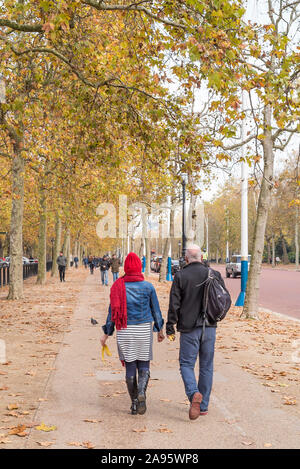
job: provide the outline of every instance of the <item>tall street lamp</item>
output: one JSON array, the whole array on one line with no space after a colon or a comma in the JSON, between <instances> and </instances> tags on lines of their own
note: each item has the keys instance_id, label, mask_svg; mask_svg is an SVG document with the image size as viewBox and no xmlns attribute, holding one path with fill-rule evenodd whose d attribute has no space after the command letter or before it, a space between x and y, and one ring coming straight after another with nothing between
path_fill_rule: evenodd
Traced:
<instances>
[{"instance_id":1,"label":"tall street lamp","mask_svg":"<svg viewBox=\"0 0 300 469\"><path fill-rule=\"evenodd\" d=\"M244 306L248 276L248 170L247 163L244 159L244 146L242 146L241 179L241 291L237 300L235 304L237 306ZM241 129L241 140L243 141L245 133L245 124L243 118ZM242 90L242 109L245 110L244 93Z\"/></svg>"},{"instance_id":2,"label":"tall street lamp","mask_svg":"<svg viewBox=\"0 0 300 469\"><path fill-rule=\"evenodd\" d=\"M166 279L167 281L171 281L173 280L172 275L172 243L170 226L171 214L171 209L172 211L171 204L171 196L168 196L168 229L169 243L170 243L168 255L167 264L167 268Z\"/></svg>"},{"instance_id":3,"label":"tall street lamp","mask_svg":"<svg viewBox=\"0 0 300 469\"><path fill-rule=\"evenodd\" d=\"M186 209L185 205L186 199L186 193L187 175L186 173L182 173L182 258L185 259L186 247Z\"/></svg>"}]
</instances>

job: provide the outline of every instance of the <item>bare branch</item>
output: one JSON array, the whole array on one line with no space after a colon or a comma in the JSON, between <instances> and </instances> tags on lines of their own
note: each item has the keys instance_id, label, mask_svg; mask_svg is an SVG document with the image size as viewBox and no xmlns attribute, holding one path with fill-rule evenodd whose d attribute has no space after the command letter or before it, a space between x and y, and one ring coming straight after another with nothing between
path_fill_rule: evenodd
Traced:
<instances>
[{"instance_id":1,"label":"bare branch","mask_svg":"<svg viewBox=\"0 0 300 469\"><path fill-rule=\"evenodd\" d=\"M161 23L177 28L185 30L188 28L185 25L160 17L157 15L153 14L150 10L139 4L119 5L110 5L99 2L92 0L83 0L83 4L90 6L100 11L137 11L145 14L149 17Z\"/></svg>"},{"instance_id":2,"label":"bare branch","mask_svg":"<svg viewBox=\"0 0 300 469\"><path fill-rule=\"evenodd\" d=\"M15 22L5 19L0 19L0 26L8 27L9 28L17 31L30 32L43 32L43 25L41 24L25 25L27 24L19 24Z\"/></svg>"}]
</instances>

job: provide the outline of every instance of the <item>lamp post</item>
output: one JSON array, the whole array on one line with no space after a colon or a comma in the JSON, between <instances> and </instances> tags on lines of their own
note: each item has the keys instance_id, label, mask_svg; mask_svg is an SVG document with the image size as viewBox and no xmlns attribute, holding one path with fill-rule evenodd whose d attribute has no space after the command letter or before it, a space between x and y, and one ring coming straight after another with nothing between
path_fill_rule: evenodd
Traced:
<instances>
[{"instance_id":1,"label":"lamp post","mask_svg":"<svg viewBox=\"0 0 300 469\"><path fill-rule=\"evenodd\" d=\"M244 159L244 146L242 146L241 179L241 291L235 305L238 306L244 306L248 276L248 170L247 163ZM241 139L243 142L245 131L245 124L243 119L241 127ZM244 99L244 93L242 90L242 109L244 110L245 106Z\"/></svg>"},{"instance_id":2,"label":"lamp post","mask_svg":"<svg viewBox=\"0 0 300 469\"><path fill-rule=\"evenodd\" d=\"M183 172L182 177L182 258L185 259L186 247L186 215L185 213L186 209L185 205L186 197L186 192L187 174Z\"/></svg>"},{"instance_id":3,"label":"lamp post","mask_svg":"<svg viewBox=\"0 0 300 469\"><path fill-rule=\"evenodd\" d=\"M226 263L230 262L229 261L229 224L228 209L225 204L225 208L226 226Z\"/></svg>"},{"instance_id":4,"label":"lamp post","mask_svg":"<svg viewBox=\"0 0 300 469\"><path fill-rule=\"evenodd\" d=\"M168 196L168 232L170 245L169 248L167 263L167 270L166 279L167 281L171 281L173 280L172 275L172 244L170 227L171 213L171 196Z\"/></svg>"}]
</instances>

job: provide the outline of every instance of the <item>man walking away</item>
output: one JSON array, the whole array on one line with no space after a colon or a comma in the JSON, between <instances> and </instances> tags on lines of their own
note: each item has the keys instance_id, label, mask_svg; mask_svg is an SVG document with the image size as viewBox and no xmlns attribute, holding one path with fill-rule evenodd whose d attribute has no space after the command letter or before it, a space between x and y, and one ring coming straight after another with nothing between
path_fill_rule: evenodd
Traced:
<instances>
[{"instance_id":1,"label":"man walking away","mask_svg":"<svg viewBox=\"0 0 300 469\"><path fill-rule=\"evenodd\" d=\"M94 266L95 268L94 262L94 258L91 256L89 256L88 260L88 264L90 268L90 273L93 274L94 272Z\"/></svg>"},{"instance_id":2,"label":"man walking away","mask_svg":"<svg viewBox=\"0 0 300 469\"><path fill-rule=\"evenodd\" d=\"M100 265L101 277L102 285L108 286L108 271L110 267L110 262L107 256L105 255L100 261Z\"/></svg>"},{"instance_id":3,"label":"man walking away","mask_svg":"<svg viewBox=\"0 0 300 469\"><path fill-rule=\"evenodd\" d=\"M201 415L207 415L213 379L213 364L216 333L216 323L210 323L205 319L205 332L203 338L203 314L202 307L205 281L208 277L208 268L201 263L201 251L198 245L192 245L187 248L185 260L187 264L179 271L175 275L170 294L170 299L166 329L167 336L171 336L175 334L174 325L177 324L177 331L180 332L180 349L179 358L181 375L184 383L186 393L190 401L189 418L193 421ZM197 383L194 368L199 355L199 376Z\"/></svg>"},{"instance_id":4,"label":"man walking away","mask_svg":"<svg viewBox=\"0 0 300 469\"><path fill-rule=\"evenodd\" d=\"M59 256L58 257L56 262L57 262L59 272L60 280L61 282L65 282L65 273L67 262L67 260L62 251L61 251Z\"/></svg>"},{"instance_id":5,"label":"man walking away","mask_svg":"<svg viewBox=\"0 0 300 469\"><path fill-rule=\"evenodd\" d=\"M111 264L111 269L113 276L113 282L115 282L119 277L119 269L121 264L119 258L117 258L116 254L114 254L112 255Z\"/></svg>"},{"instance_id":6,"label":"man walking away","mask_svg":"<svg viewBox=\"0 0 300 469\"><path fill-rule=\"evenodd\" d=\"M78 264L79 260L77 256L74 257L75 268L77 269L78 268Z\"/></svg>"}]
</instances>

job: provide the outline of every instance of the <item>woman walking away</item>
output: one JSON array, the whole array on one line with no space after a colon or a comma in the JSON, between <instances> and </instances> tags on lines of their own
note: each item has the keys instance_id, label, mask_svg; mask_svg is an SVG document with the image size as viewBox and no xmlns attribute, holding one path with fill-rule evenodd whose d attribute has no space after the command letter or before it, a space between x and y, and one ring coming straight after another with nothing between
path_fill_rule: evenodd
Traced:
<instances>
[{"instance_id":1,"label":"woman walking away","mask_svg":"<svg viewBox=\"0 0 300 469\"><path fill-rule=\"evenodd\" d=\"M110 305L106 323L103 327L104 334L101 338L101 343L104 347L108 336L112 336L116 325L119 357L126 369L126 380L128 391L132 401L131 414L144 414L146 410L146 391L150 375L150 360L152 360L152 345L153 341L152 322L154 322L153 331L158 333L158 342L162 342L164 338L162 330L164 322L161 313L155 289L153 285L145 280L141 272L142 266L141 261L135 253L131 252L127 257L124 264L125 275L114 282L110 292Z\"/></svg>"}]
</instances>

